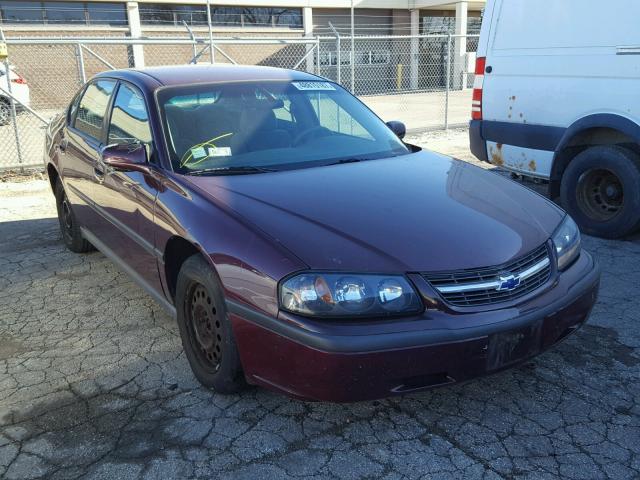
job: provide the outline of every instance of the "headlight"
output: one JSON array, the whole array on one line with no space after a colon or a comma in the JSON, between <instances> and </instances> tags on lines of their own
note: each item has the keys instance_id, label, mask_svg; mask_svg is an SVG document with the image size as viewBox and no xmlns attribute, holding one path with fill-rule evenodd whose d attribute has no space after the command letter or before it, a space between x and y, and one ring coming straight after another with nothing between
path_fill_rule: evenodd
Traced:
<instances>
[{"instance_id":1,"label":"headlight","mask_svg":"<svg viewBox=\"0 0 640 480\"><path fill-rule=\"evenodd\" d=\"M280 307L290 312L309 316L338 317L368 316L373 317L416 314L423 310L423 305L413 287L404 276L394 275L351 274L331 273L310 273L305 272L286 279L280 286L279 293Z\"/></svg>"},{"instance_id":2,"label":"headlight","mask_svg":"<svg viewBox=\"0 0 640 480\"><path fill-rule=\"evenodd\" d=\"M579 256L581 248L581 241L579 228L568 214L552 236L552 240L556 249L558 269L562 271L565 269Z\"/></svg>"}]
</instances>

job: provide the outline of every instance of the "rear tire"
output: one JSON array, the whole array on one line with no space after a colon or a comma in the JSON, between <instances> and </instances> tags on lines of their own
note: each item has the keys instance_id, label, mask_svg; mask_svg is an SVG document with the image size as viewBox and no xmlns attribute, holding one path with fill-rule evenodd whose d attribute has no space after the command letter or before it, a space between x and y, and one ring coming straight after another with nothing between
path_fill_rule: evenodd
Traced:
<instances>
[{"instance_id":1,"label":"rear tire","mask_svg":"<svg viewBox=\"0 0 640 480\"><path fill-rule=\"evenodd\" d=\"M586 149L571 160L562 177L560 189L562 205L575 220L585 234L606 238L619 238L633 233L640 225L640 156L629 149L617 146L597 146Z\"/></svg>"},{"instance_id":2,"label":"rear tire","mask_svg":"<svg viewBox=\"0 0 640 480\"><path fill-rule=\"evenodd\" d=\"M0 126L6 125L10 123L11 115L11 111L9 102L4 98L0 98Z\"/></svg>"},{"instance_id":3,"label":"rear tire","mask_svg":"<svg viewBox=\"0 0 640 480\"><path fill-rule=\"evenodd\" d=\"M55 186L55 194L57 210L60 228L63 241L68 249L75 253L85 253L94 250L94 247L83 237L69 201L61 181L58 179Z\"/></svg>"},{"instance_id":4,"label":"rear tire","mask_svg":"<svg viewBox=\"0 0 640 480\"><path fill-rule=\"evenodd\" d=\"M194 375L202 385L224 395L238 392L246 387L237 346L227 311L221 283L213 269L200 255L196 254L188 258L183 264L178 275L176 290L176 299L177 319L184 350Z\"/></svg>"}]
</instances>

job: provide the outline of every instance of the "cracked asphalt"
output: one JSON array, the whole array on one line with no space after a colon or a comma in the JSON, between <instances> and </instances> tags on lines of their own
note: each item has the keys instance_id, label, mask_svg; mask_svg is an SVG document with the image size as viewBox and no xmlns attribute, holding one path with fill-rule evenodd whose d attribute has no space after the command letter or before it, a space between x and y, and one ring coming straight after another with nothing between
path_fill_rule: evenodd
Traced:
<instances>
[{"instance_id":1,"label":"cracked asphalt","mask_svg":"<svg viewBox=\"0 0 640 480\"><path fill-rule=\"evenodd\" d=\"M124 478L313 478L317 479L510 478L631 479L640 475L640 237L618 242L583 237L584 246L599 259L603 272L600 296L588 325L556 348L519 367L465 384L387 400L343 405L300 402L257 388L232 396L220 396L199 386L193 377L181 348L177 325L151 299L100 253L76 255L62 247L52 196L44 179L0 185L0 479Z\"/></svg>"}]
</instances>

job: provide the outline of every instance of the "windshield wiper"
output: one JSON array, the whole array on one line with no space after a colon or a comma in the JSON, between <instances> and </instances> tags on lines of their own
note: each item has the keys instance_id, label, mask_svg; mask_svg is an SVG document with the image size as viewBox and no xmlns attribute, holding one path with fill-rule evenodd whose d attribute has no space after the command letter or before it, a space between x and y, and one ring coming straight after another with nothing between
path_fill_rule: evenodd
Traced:
<instances>
[{"instance_id":1,"label":"windshield wiper","mask_svg":"<svg viewBox=\"0 0 640 480\"><path fill-rule=\"evenodd\" d=\"M327 166L351 163L355 163L363 161L370 160L369 158L363 158L353 157L351 158L346 158L330 163L326 164Z\"/></svg>"},{"instance_id":2,"label":"windshield wiper","mask_svg":"<svg viewBox=\"0 0 640 480\"><path fill-rule=\"evenodd\" d=\"M263 173L274 172L278 170L261 167L251 166L230 166L228 167L224 167L210 168L188 172L188 175L206 175L208 174L223 175L250 174L255 173Z\"/></svg>"}]
</instances>

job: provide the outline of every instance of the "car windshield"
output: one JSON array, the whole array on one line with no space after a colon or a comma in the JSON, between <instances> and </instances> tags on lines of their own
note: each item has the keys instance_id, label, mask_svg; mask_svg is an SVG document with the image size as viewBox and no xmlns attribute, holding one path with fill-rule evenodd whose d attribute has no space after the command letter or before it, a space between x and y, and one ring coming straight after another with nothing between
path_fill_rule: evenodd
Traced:
<instances>
[{"instance_id":1,"label":"car windshield","mask_svg":"<svg viewBox=\"0 0 640 480\"><path fill-rule=\"evenodd\" d=\"M263 81L210 84L162 88L157 95L174 171L185 174L251 173L374 159L407 154L410 150L387 126L356 98L334 83L326 81L297 81L275 82Z\"/></svg>"}]
</instances>

